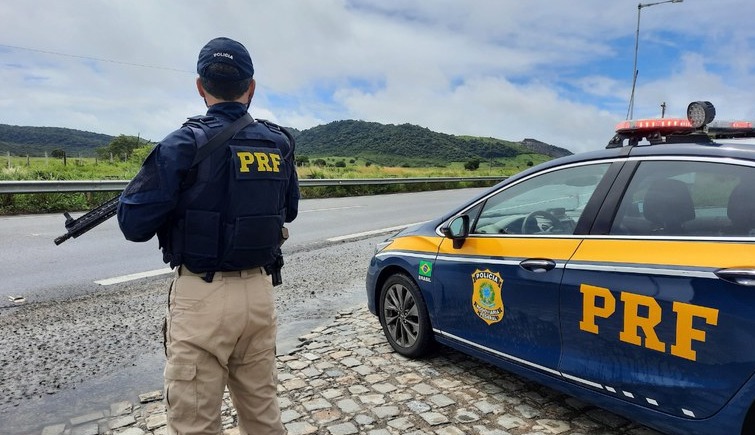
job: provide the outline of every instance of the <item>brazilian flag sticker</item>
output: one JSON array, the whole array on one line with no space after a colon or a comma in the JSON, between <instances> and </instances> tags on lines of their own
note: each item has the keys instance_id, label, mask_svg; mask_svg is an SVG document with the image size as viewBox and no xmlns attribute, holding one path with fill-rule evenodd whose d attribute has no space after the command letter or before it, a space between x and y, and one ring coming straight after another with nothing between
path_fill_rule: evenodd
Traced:
<instances>
[{"instance_id":1,"label":"brazilian flag sticker","mask_svg":"<svg viewBox=\"0 0 755 435\"><path fill-rule=\"evenodd\" d=\"M419 275L422 276L429 278L432 276L432 269L433 265L432 262L428 261L420 261L419 264Z\"/></svg>"}]
</instances>

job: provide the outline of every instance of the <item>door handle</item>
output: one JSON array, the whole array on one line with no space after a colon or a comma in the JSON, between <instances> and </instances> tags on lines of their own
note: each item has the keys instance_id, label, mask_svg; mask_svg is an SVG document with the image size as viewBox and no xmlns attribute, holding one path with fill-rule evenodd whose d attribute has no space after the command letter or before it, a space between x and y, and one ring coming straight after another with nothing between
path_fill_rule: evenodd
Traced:
<instances>
[{"instance_id":1,"label":"door handle","mask_svg":"<svg viewBox=\"0 0 755 435\"><path fill-rule=\"evenodd\" d=\"M721 269L713 273L721 279L736 284L746 286L755 287L755 269L729 268L731 269Z\"/></svg>"},{"instance_id":2,"label":"door handle","mask_svg":"<svg viewBox=\"0 0 755 435\"><path fill-rule=\"evenodd\" d=\"M537 273L543 273L553 269L556 267L556 262L552 260L548 259L528 259L522 261L519 265L526 270L531 271Z\"/></svg>"}]
</instances>

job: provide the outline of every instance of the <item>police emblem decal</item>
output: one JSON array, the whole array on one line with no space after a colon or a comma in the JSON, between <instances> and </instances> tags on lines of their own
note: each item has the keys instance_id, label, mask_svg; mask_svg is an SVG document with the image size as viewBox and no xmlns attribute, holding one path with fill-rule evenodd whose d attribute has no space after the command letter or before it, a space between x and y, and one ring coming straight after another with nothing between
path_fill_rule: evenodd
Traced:
<instances>
[{"instance_id":1,"label":"police emblem decal","mask_svg":"<svg viewBox=\"0 0 755 435\"><path fill-rule=\"evenodd\" d=\"M477 269L472 275L473 290L472 301L472 306L475 314L489 325L499 322L503 319L504 313L504 308L501 296L501 292L503 281L500 273L494 273L488 269L484 270Z\"/></svg>"}]
</instances>

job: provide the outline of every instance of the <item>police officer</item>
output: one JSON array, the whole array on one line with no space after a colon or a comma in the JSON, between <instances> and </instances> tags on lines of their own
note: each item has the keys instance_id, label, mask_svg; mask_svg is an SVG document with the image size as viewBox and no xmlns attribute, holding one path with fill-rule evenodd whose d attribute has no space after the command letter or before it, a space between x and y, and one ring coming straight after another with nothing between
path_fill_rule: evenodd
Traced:
<instances>
[{"instance_id":1,"label":"police officer","mask_svg":"<svg viewBox=\"0 0 755 435\"><path fill-rule=\"evenodd\" d=\"M275 351L276 318L271 277L266 273L280 267L280 246L285 239L283 225L297 217L299 193L293 155L293 141L282 128L265 121L254 121L246 115L255 90L254 70L250 55L242 44L227 38L217 38L208 42L199 52L197 88L209 108L205 116L193 117L157 145L121 196L118 208L118 222L126 239L142 243L157 235L164 258L176 271L170 290L165 326L166 365L164 372L169 433L186 434L217 434L221 432L220 410L225 387L229 389L238 417L241 434L284 434L276 393ZM250 123L197 162L201 148L241 117Z\"/></svg>"}]
</instances>

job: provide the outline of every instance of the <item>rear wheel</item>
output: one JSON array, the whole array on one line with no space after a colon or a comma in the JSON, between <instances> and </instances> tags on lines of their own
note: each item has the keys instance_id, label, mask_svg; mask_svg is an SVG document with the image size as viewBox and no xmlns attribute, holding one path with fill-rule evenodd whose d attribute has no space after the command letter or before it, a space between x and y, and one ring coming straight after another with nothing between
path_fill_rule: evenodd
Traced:
<instances>
[{"instance_id":1,"label":"rear wheel","mask_svg":"<svg viewBox=\"0 0 755 435\"><path fill-rule=\"evenodd\" d=\"M433 344L432 332L426 305L418 287L407 275L397 274L389 277L381 288L379 317L385 335L393 349L397 352L408 357L417 358L428 354Z\"/></svg>"}]
</instances>

